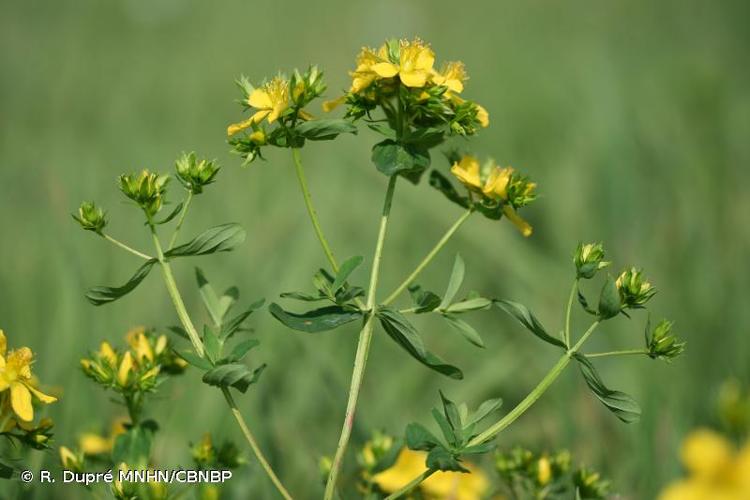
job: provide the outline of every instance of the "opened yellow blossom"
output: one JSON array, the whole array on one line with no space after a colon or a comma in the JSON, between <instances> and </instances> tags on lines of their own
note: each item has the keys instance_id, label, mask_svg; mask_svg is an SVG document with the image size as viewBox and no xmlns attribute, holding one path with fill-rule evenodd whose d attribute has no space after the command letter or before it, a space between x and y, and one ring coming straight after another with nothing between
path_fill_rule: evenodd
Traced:
<instances>
[{"instance_id":1,"label":"opened yellow blossom","mask_svg":"<svg viewBox=\"0 0 750 500\"><path fill-rule=\"evenodd\" d=\"M400 43L399 58L398 65L388 61L377 62L371 66L372 71L382 78L390 78L398 76L400 80L405 86L414 88L424 87L432 75L435 56L433 51L419 39L411 41L402 40Z\"/></svg>"},{"instance_id":2,"label":"opened yellow blossom","mask_svg":"<svg viewBox=\"0 0 750 500\"><path fill-rule=\"evenodd\" d=\"M145 334L145 327L137 327L130 330L126 335L126 340L135 354L136 361L142 363L144 359L150 362L154 362L154 351L148 338Z\"/></svg>"},{"instance_id":3,"label":"opened yellow blossom","mask_svg":"<svg viewBox=\"0 0 750 500\"><path fill-rule=\"evenodd\" d=\"M0 393L6 390L10 390L10 403L13 411L21 421L31 422L35 416L32 404L32 395L43 403L47 404L55 402L56 398L42 393L34 387L31 370L31 366L33 359L33 353L27 346L6 353L7 349L7 341L4 332L0 329Z\"/></svg>"},{"instance_id":4,"label":"opened yellow blossom","mask_svg":"<svg viewBox=\"0 0 750 500\"><path fill-rule=\"evenodd\" d=\"M661 493L658 500L745 500L750 498L750 443L747 443L739 453L725 437L711 430L701 429L689 435L683 443L680 456L689 476L671 485Z\"/></svg>"},{"instance_id":5,"label":"opened yellow blossom","mask_svg":"<svg viewBox=\"0 0 750 500\"><path fill-rule=\"evenodd\" d=\"M435 84L447 87L450 92L461 93L464 88L464 83L467 79L464 63L460 62L450 62L445 64L440 72L434 72L432 76L432 80Z\"/></svg>"},{"instance_id":6,"label":"opened yellow blossom","mask_svg":"<svg viewBox=\"0 0 750 500\"><path fill-rule=\"evenodd\" d=\"M260 87L253 90L249 95L246 102L249 106L258 110L248 119L238 123L230 125L226 131L229 137L256 124L265 119L270 123L275 122L279 117L289 106L289 82L280 76L277 76L269 82Z\"/></svg>"},{"instance_id":7,"label":"opened yellow blossom","mask_svg":"<svg viewBox=\"0 0 750 500\"><path fill-rule=\"evenodd\" d=\"M357 57L356 63L357 63L356 69L349 74L352 76L352 84L350 90L351 93L358 93L369 87L380 75L374 70L374 66L388 61L388 53L387 46L383 45L377 51L367 47L363 47Z\"/></svg>"},{"instance_id":8,"label":"opened yellow blossom","mask_svg":"<svg viewBox=\"0 0 750 500\"><path fill-rule=\"evenodd\" d=\"M458 472L436 472L420 484L420 488L425 496L433 500L478 500L484 497L489 488L489 480L480 470L471 464L465 463L463 465L469 470L469 474ZM403 449L392 467L375 475L372 480L383 491L389 493L395 492L406 485L415 477L422 473L427 469L425 465L426 453Z\"/></svg>"}]
</instances>

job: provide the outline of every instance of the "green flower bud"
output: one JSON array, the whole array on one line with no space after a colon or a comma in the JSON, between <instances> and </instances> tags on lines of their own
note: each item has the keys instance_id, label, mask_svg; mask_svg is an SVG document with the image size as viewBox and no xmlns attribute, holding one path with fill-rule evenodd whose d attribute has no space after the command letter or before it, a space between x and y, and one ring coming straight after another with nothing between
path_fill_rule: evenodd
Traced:
<instances>
[{"instance_id":1,"label":"green flower bud","mask_svg":"<svg viewBox=\"0 0 750 500\"><path fill-rule=\"evenodd\" d=\"M621 297L622 302L625 307L632 308L643 308L645 304L655 295L656 290L649 282L645 280L641 271L633 267L620 274L616 281L616 285Z\"/></svg>"},{"instance_id":2,"label":"green flower bud","mask_svg":"<svg viewBox=\"0 0 750 500\"><path fill-rule=\"evenodd\" d=\"M603 260L605 256L602 243L591 243L585 244L579 243L574 256L574 263L576 267L577 278L589 279L593 278L598 271L610 265L610 263Z\"/></svg>"},{"instance_id":3,"label":"green flower bud","mask_svg":"<svg viewBox=\"0 0 750 500\"><path fill-rule=\"evenodd\" d=\"M332 466L332 461L331 457L327 456L321 456L318 461L319 473L323 481L326 481L330 473Z\"/></svg>"},{"instance_id":4,"label":"green flower bud","mask_svg":"<svg viewBox=\"0 0 750 500\"><path fill-rule=\"evenodd\" d=\"M610 486L610 482L602 479L599 473L588 470L586 467L582 467L574 474L574 484L578 491L581 498L589 499L604 500L608 494Z\"/></svg>"},{"instance_id":5,"label":"green flower bud","mask_svg":"<svg viewBox=\"0 0 750 500\"><path fill-rule=\"evenodd\" d=\"M507 201L515 208L519 208L525 206L537 198L535 192L537 184L530 181L528 177L513 172L507 186Z\"/></svg>"},{"instance_id":6,"label":"green flower bud","mask_svg":"<svg viewBox=\"0 0 750 500\"><path fill-rule=\"evenodd\" d=\"M676 336L671 333L673 323L665 319L661 321L651 330L648 323L646 329L646 344L648 351L648 355L653 359L663 359L669 361L677 357L684 351L686 343L679 340Z\"/></svg>"},{"instance_id":7,"label":"green flower bud","mask_svg":"<svg viewBox=\"0 0 750 500\"><path fill-rule=\"evenodd\" d=\"M118 179L121 191L130 199L140 206L149 218L158 213L163 204L166 191L166 186L169 180L169 176L165 175L159 175L144 169L140 174L133 174L121 175Z\"/></svg>"},{"instance_id":8,"label":"green flower bud","mask_svg":"<svg viewBox=\"0 0 750 500\"><path fill-rule=\"evenodd\" d=\"M375 431L372 438L365 443L358 457L359 463L366 469L372 469L378 465L382 459L386 456L393 446L394 442L392 437L379 431Z\"/></svg>"},{"instance_id":9,"label":"green flower bud","mask_svg":"<svg viewBox=\"0 0 750 500\"><path fill-rule=\"evenodd\" d=\"M107 225L106 213L101 208L96 206L93 202L83 202L80 207L77 215L72 213L72 216L81 226L85 230L92 231L98 234L102 232L103 228Z\"/></svg>"},{"instance_id":10,"label":"green flower bud","mask_svg":"<svg viewBox=\"0 0 750 500\"><path fill-rule=\"evenodd\" d=\"M198 161L194 152L188 154L184 154L177 160L175 164L178 179L192 194L199 194L203 191L203 187L213 182L220 168L214 161L210 161L203 159Z\"/></svg>"}]
</instances>

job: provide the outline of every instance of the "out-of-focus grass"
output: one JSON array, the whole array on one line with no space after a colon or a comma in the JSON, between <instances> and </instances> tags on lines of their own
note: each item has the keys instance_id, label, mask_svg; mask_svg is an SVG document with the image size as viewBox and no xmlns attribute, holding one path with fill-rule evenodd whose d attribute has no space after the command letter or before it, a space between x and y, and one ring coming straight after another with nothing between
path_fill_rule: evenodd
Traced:
<instances>
[{"instance_id":1,"label":"out-of-focus grass","mask_svg":"<svg viewBox=\"0 0 750 500\"><path fill-rule=\"evenodd\" d=\"M750 41L747 1L497 2L396 1L366 2L94 2L74 2L6 2L0 9L0 226L0 322L13 344L29 344L39 355L34 371L63 391L61 401L48 411L56 419L58 444L72 444L80 431L99 427L118 410L77 371L77 359L103 339L118 339L133 324L168 325L176 321L160 281L153 276L132 296L102 309L89 306L81 295L88 285L123 281L138 263L75 228L69 216L81 199L93 199L110 209L112 233L145 248L148 242L136 215L122 204L113 180L119 172L144 168L168 170L178 153L187 149L218 158L224 166L217 184L199 198L186 228L189 232L232 219L248 229L248 242L236 253L199 261L217 284L238 284L246 301L306 286L315 267L325 264L304 213L287 151L270 152L267 162L243 171L225 144L224 127L239 116L233 79L243 73L256 80L280 70L317 62L327 73L331 95L347 85L347 73L361 44L376 45L385 37L418 35L432 43L440 60L463 59L471 75L466 93L489 108L493 125L468 146L533 175L543 196L526 214L536 227L535 236L526 242L507 224L473 219L421 280L432 288L442 288L456 250L468 261L468 285L487 294L527 302L552 329L559 325L571 274L570 254L578 240L603 240L616 263L640 263L662 291L652 303L656 314L676 319L676 329L690 341L687 355L669 367L642 359L600 364L607 381L636 395L645 413L640 425L622 426L589 396L573 370L499 441L503 446L518 442L541 448L568 447L615 479L616 488L628 498L651 498L678 470L675 447L683 430L711 420L716 385L729 374L748 379L750 200L746 192L750 177L750 77L746 59ZM263 345L257 356L270 363L261 383L240 400L254 429L290 490L316 497L317 456L334 451L356 339L354 327L314 337L290 333L262 312L252 319ZM373 344L355 438L376 426L398 434L411 419L425 420L439 388L473 402L497 394L513 405L540 378L554 355L497 311L472 319L488 341L485 351L469 347L439 323L421 322L429 345L466 369L465 382L448 381L422 368L379 335ZM339 256L371 253L385 179L369 164L369 149L375 138L365 130L359 136L307 147L303 154L320 215ZM220 436L239 437L218 395L190 374L167 388L151 409L163 423L156 458L166 464L187 464L188 443L210 428ZM459 213L427 186L401 184L385 253L383 289L395 285ZM641 343L642 317L604 328L596 342L603 348ZM255 468L232 481L235 493L270 495L266 481ZM189 263L176 266L191 309L199 310ZM69 487L36 489L37 498L70 495Z\"/></svg>"}]
</instances>

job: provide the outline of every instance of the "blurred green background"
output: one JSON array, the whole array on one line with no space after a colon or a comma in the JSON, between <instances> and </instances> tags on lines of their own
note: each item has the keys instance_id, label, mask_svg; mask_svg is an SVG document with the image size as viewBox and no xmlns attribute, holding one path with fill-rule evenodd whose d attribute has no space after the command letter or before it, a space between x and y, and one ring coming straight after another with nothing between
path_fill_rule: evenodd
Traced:
<instances>
[{"instance_id":1,"label":"blurred green background","mask_svg":"<svg viewBox=\"0 0 750 500\"><path fill-rule=\"evenodd\" d=\"M503 447L520 442L537 449L567 448L615 480L615 489L630 499L651 498L680 471L676 451L682 435L693 426L715 422L714 401L719 383L730 375L749 381L750 197L745 193L750 176L750 67L748 63L750 3L742 1L534 1L220 2L178 1L61 2L28 0L0 5L0 262L0 323L12 345L29 345L38 354L35 372L63 395L47 412L57 421L56 444L75 444L79 432L104 428L121 410L79 373L78 359L105 338L116 342L134 324L163 326L177 323L170 302L156 272L134 294L106 307L93 308L82 297L87 286L124 282L138 264L134 259L77 228L69 216L82 199L92 199L109 209L112 234L148 249L147 235L137 214L123 203L114 181L118 173L145 168L169 171L179 152L193 150L221 161L220 181L196 201L185 234L231 220L247 228L249 239L237 252L196 260L218 287L238 284L245 302L308 286L310 275L325 263L305 214L288 151L268 151L268 161L243 170L225 142L225 126L241 117L233 80L242 73L257 81L276 72L315 63L326 71L330 97L346 87L358 48L395 36L419 36L432 43L439 61L463 59L471 77L464 94L489 109L492 124L467 146L527 172L539 183L540 200L524 212L537 231L526 241L508 223L472 218L420 280L436 292L444 287L456 251L467 260L467 287L528 304L550 329L557 330L572 276L571 253L580 240L603 240L618 268L631 263L643 266L661 292L652 302L653 315L676 319L676 330L689 341L687 354L670 366L640 358L597 363L609 384L633 394L644 408L641 424L622 425L589 394L577 373L570 369L538 404L498 440ZM251 320L263 345L254 358L270 363L261 383L239 401L280 475L302 499L319 496L318 456L332 453L342 417L357 334L355 325L318 336L291 333L262 311ZM484 335L488 348L478 351L434 319L418 322L430 348L465 369L466 380L459 383L429 372L378 333L373 344L356 427L355 445L376 427L398 435L410 420L426 422L439 388L474 405L486 397L503 396L507 409L527 393L557 356L496 309L468 318ZM369 163L369 149L377 138L367 130L358 136L306 146L303 156L322 222L339 256L371 255L386 180ZM208 429L220 437L241 438L219 395L190 373L167 385L149 412L163 423L155 456L161 464L189 464L188 444ZM461 212L428 187L400 183L383 263L382 293L397 284ZM605 326L591 347L603 349L641 345L644 315ZM266 480L254 465L230 483L236 498L274 498ZM189 261L175 266L190 309L202 315ZM36 497L74 498L83 491L60 485L35 490ZM56 455L35 453L31 465L56 467Z\"/></svg>"}]
</instances>

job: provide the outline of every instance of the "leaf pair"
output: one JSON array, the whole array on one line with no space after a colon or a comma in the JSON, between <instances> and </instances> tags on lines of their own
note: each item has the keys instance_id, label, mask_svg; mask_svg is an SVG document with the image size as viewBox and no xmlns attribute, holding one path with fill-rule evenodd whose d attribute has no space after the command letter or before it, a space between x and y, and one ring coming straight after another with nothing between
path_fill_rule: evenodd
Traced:
<instances>
[{"instance_id":1,"label":"leaf pair","mask_svg":"<svg viewBox=\"0 0 750 500\"><path fill-rule=\"evenodd\" d=\"M239 224L229 223L210 228L186 244L180 245L166 252L164 258L182 257L204 255L231 250L245 240L246 234ZM86 298L91 304L98 306L112 302L132 292L148 275L158 260L153 258L140 266L129 280L123 285L114 287L100 286L91 288L86 294Z\"/></svg>"},{"instance_id":2,"label":"leaf pair","mask_svg":"<svg viewBox=\"0 0 750 500\"><path fill-rule=\"evenodd\" d=\"M468 472L461 464L462 456L481 454L490 451L495 447L494 443L488 442L472 446L467 445L476 434L476 427L478 423L502 406L502 399L493 399L483 402L476 411L470 414L465 404L458 406L440 392L442 407L442 412L435 407L432 411L432 415L442 434L443 440L438 439L435 435L419 423L410 423L406 429L406 444L411 450L428 451L426 466L432 470Z\"/></svg>"},{"instance_id":3,"label":"leaf pair","mask_svg":"<svg viewBox=\"0 0 750 500\"><path fill-rule=\"evenodd\" d=\"M593 365L587 357L581 353L577 353L573 356L579 364L580 370L588 386L594 394L617 418L626 423L634 423L639 421L641 413L640 405L630 396L623 392L609 389L604 383Z\"/></svg>"}]
</instances>

